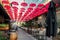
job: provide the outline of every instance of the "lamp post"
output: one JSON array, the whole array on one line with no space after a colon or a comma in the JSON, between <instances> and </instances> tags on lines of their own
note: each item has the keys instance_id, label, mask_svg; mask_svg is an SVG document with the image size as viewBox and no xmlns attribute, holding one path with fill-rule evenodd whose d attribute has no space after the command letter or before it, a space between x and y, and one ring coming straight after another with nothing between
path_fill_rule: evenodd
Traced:
<instances>
[{"instance_id":1,"label":"lamp post","mask_svg":"<svg viewBox=\"0 0 60 40\"><path fill-rule=\"evenodd\" d=\"M48 37L47 40L53 40L53 37L55 37L57 32L57 27L56 16L56 12L55 3L51 0L48 10L46 21L46 25L47 23L46 28L46 36Z\"/></svg>"}]
</instances>

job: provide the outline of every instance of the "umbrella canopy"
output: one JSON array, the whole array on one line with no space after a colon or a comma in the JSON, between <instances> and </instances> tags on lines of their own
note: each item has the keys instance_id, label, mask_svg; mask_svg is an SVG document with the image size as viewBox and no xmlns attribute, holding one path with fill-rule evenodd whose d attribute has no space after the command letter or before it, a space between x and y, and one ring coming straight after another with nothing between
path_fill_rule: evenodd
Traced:
<instances>
[{"instance_id":1,"label":"umbrella canopy","mask_svg":"<svg viewBox=\"0 0 60 40\"><path fill-rule=\"evenodd\" d=\"M16 5L20 5L16 2L12 2L11 4Z\"/></svg>"},{"instance_id":2,"label":"umbrella canopy","mask_svg":"<svg viewBox=\"0 0 60 40\"><path fill-rule=\"evenodd\" d=\"M28 6L28 4L24 2L25 3L21 3L21 6L25 6L23 7Z\"/></svg>"},{"instance_id":3,"label":"umbrella canopy","mask_svg":"<svg viewBox=\"0 0 60 40\"><path fill-rule=\"evenodd\" d=\"M35 7L37 5L35 3L31 3L30 6L31 7Z\"/></svg>"},{"instance_id":4,"label":"umbrella canopy","mask_svg":"<svg viewBox=\"0 0 60 40\"><path fill-rule=\"evenodd\" d=\"M47 0L47 3L46 0L33 0L35 1L31 0L27 1L29 0L17 0L19 1L15 0L1 0L1 4L3 4L3 6L7 12L7 13L11 19L11 20L16 21L14 20L22 22L20 21L25 21L29 20L27 21L31 20L36 17L45 13L46 12L48 12L49 2L52 0Z\"/></svg>"}]
</instances>

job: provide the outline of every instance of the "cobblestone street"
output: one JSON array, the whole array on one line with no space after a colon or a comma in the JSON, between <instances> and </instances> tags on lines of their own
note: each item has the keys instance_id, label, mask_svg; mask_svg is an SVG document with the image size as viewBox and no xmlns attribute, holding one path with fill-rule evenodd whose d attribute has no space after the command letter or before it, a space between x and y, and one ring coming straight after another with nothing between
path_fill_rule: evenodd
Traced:
<instances>
[{"instance_id":1,"label":"cobblestone street","mask_svg":"<svg viewBox=\"0 0 60 40\"><path fill-rule=\"evenodd\" d=\"M18 40L36 40L36 39L27 33L22 30L23 29L18 29Z\"/></svg>"}]
</instances>

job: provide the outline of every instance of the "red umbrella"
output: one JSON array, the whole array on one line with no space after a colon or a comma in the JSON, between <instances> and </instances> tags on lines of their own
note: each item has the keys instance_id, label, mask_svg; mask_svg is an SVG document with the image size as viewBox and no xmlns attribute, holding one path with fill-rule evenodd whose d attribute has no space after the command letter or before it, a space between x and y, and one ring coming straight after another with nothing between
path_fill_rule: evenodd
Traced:
<instances>
[{"instance_id":1,"label":"red umbrella","mask_svg":"<svg viewBox=\"0 0 60 40\"><path fill-rule=\"evenodd\" d=\"M9 4L9 2L7 1L2 1L3 4Z\"/></svg>"},{"instance_id":2,"label":"red umbrella","mask_svg":"<svg viewBox=\"0 0 60 40\"><path fill-rule=\"evenodd\" d=\"M38 4L38 7L43 7L45 5L43 4Z\"/></svg>"},{"instance_id":3,"label":"red umbrella","mask_svg":"<svg viewBox=\"0 0 60 40\"><path fill-rule=\"evenodd\" d=\"M48 8L50 4L50 3L51 2L47 3L44 7L48 9Z\"/></svg>"},{"instance_id":4,"label":"red umbrella","mask_svg":"<svg viewBox=\"0 0 60 40\"><path fill-rule=\"evenodd\" d=\"M15 20L17 19L18 12L18 8L16 7L12 7L14 12Z\"/></svg>"},{"instance_id":5,"label":"red umbrella","mask_svg":"<svg viewBox=\"0 0 60 40\"><path fill-rule=\"evenodd\" d=\"M10 10L11 8L9 5L5 5L4 7L5 9Z\"/></svg>"},{"instance_id":6,"label":"red umbrella","mask_svg":"<svg viewBox=\"0 0 60 40\"><path fill-rule=\"evenodd\" d=\"M25 8L20 8L20 12L24 12L25 10Z\"/></svg>"},{"instance_id":7,"label":"red umbrella","mask_svg":"<svg viewBox=\"0 0 60 40\"><path fill-rule=\"evenodd\" d=\"M34 9L32 8L31 8L26 9L30 12Z\"/></svg>"},{"instance_id":8,"label":"red umbrella","mask_svg":"<svg viewBox=\"0 0 60 40\"><path fill-rule=\"evenodd\" d=\"M36 8L31 14L24 19L25 21L27 17L29 21L30 20L36 17L36 16L44 14L46 12L47 12L49 5L48 3L48 5L41 9L40 8Z\"/></svg>"},{"instance_id":9,"label":"red umbrella","mask_svg":"<svg viewBox=\"0 0 60 40\"><path fill-rule=\"evenodd\" d=\"M21 20L25 20L23 19L34 9L32 8L28 8L26 12L22 18Z\"/></svg>"},{"instance_id":10,"label":"red umbrella","mask_svg":"<svg viewBox=\"0 0 60 40\"><path fill-rule=\"evenodd\" d=\"M28 6L28 4L24 2L20 4L22 5L20 6L25 6L23 7Z\"/></svg>"},{"instance_id":11,"label":"red umbrella","mask_svg":"<svg viewBox=\"0 0 60 40\"><path fill-rule=\"evenodd\" d=\"M9 5L5 5L4 7L6 10L8 14L12 21L13 20L14 20L12 13L13 13L10 6Z\"/></svg>"},{"instance_id":12,"label":"red umbrella","mask_svg":"<svg viewBox=\"0 0 60 40\"><path fill-rule=\"evenodd\" d=\"M19 21L22 21L27 15L28 14L30 13L27 11L25 12L27 13L23 14L25 15L20 18L21 20Z\"/></svg>"},{"instance_id":13,"label":"red umbrella","mask_svg":"<svg viewBox=\"0 0 60 40\"><path fill-rule=\"evenodd\" d=\"M22 13L19 13L17 21L19 21L22 16Z\"/></svg>"},{"instance_id":14,"label":"red umbrella","mask_svg":"<svg viewBox=\"0 0 60 40\"><path fill-rule=\"evenodd\" d=\"M23 12L25 12L25 8L20 8L20 13L19 11L20 15L19 13L20 16L19 21L23 18L22 13Z\"/></svg>"},{"instance_id":15,"label":"red umbrella","mask_svg":"<svg viewBox=\"0 0 60 40\"><path fill-rule=\"evenodd\" d=\"M34 11L27 16L23 18L25 19L22 20L24 20L28 17L33 15L33 14L37 12L35 11L38 11L37 7Z\"/></svg>"},{"instance_id":16,"label":"red umbrella","mask_svg":"<svg viewBox=\"0 0 60 40\"><path fill-rule=\"evenodd\" d=\"M18 3L14 1L15 2L13 2L10 4L16 5L20 5Z\"/></svg>"},{"instance_id":17,"label":"red umbrella","mask_svg":"<svg viewBox=\"0 0 60 40\"><path fill-rule=\"evenodd\" d=\"M31 3L30 6L31 7L35 7L37 5L35 3Z\"/></svg>"},{"instance_id":18,"label":"red umbrella","mask_svg":"<svg viewBox=\"0 0 60 40\"><path fill-rule=\"evenodd\" d=\"M12 13L11 9L10 11L7 11L9 16L10 16L11 20L14 20L14 18L12 14Z\"/></svg>"},{"instance_id":19,"label":"red umbrella","mask_svg":"<svg viewBox=\"0 0 60 40\"><path fill-rule=\"evenodd\" d=\"M38 10L40 11L36 13L32 15L32 14L25 19L27 21L31 20L36 17L45 13L46 12L48 11L44 8L42 10Z\"/></svg>"}]
</instances>

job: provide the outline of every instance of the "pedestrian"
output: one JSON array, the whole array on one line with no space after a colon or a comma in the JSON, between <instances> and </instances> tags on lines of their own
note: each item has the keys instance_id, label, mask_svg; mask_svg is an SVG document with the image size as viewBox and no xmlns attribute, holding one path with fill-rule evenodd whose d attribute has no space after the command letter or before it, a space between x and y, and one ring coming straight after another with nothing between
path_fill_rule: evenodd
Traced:
<instances>
[{"instance_id":1,"label":"pedestrian","mask_svg":"<svg viewBox=\"0 0 60 40\"><path fill-rule=\"evenodd\" d=\"M17 40L17 33L18 27L16 23L16 21L11 21L10 26L10 40Z\"/></svg>"}]
</instances>

